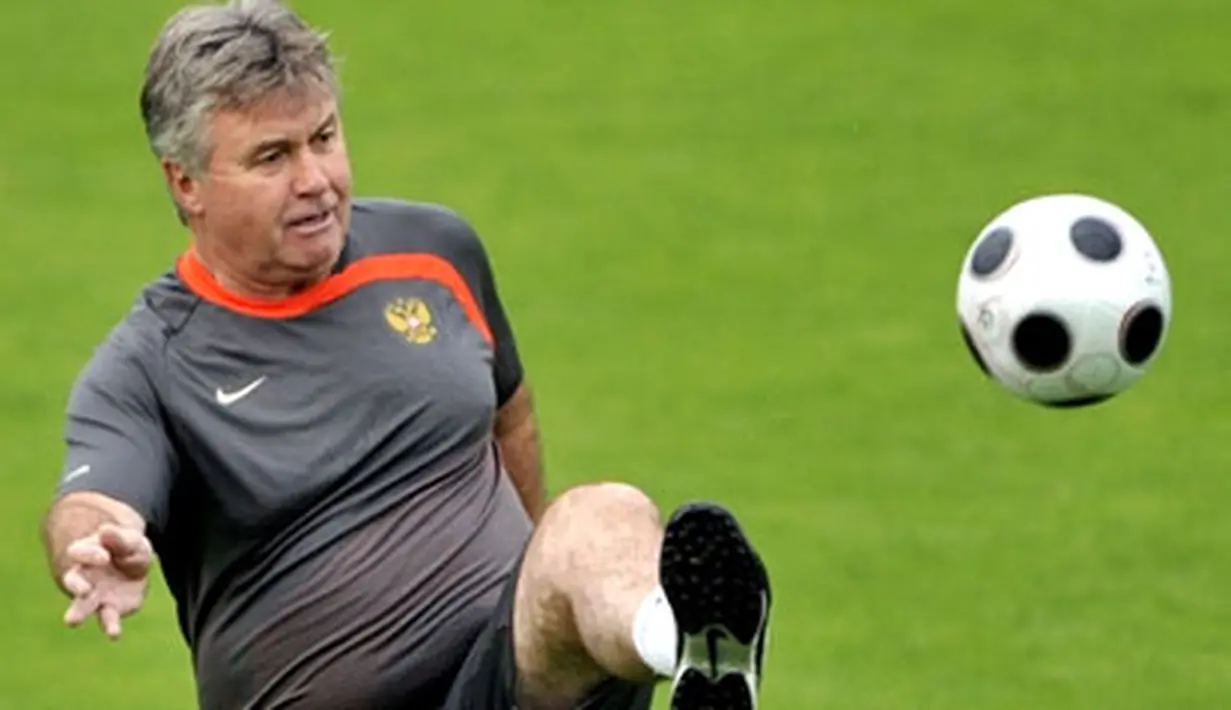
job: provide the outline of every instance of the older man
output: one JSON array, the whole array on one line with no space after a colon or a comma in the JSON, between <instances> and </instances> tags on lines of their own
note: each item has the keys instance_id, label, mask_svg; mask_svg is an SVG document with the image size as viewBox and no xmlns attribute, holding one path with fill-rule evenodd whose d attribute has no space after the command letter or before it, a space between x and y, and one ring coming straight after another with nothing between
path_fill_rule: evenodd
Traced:
<instances>
[{"instance_id":1,"label":"older man","mask_svg":"<svg viewBox=\"0 0 1231 710\"><path fill-rule=\"evenodd\" d=\"M240 0L229 5L186 8L167 22L150 56L140 104L149 139L192 244L167 274L150 283L86 365L72 390L67 416L67 456L44 533L54 578L71 600L65 619L74 626L95 615L112 638L145 597L149 567L157 553L193 658L199 705L208 710L251 708L647 709L657 679L673 680L673 707L686 710L754 708L771 597L765 568L730 513L714 504L685 505L661 525L654 502L629 485L605 482L570 489L546 506L531 393L483 245L466 221L443 207L384 199L354 199L333 65L324 37L273 0Z\"/></svg>"}]
</instances>

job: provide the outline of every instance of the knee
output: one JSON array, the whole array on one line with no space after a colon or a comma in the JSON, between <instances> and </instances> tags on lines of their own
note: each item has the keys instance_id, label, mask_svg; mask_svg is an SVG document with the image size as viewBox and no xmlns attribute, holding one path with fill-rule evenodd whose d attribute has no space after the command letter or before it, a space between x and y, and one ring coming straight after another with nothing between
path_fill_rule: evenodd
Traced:
<instances>
[{"instance_id":1,"label":"knee","mask_svg":"<svg viewBox=\"0 0 1231 710\"><path fill-rule=\"evenodd\" d=\"M596 483L577 486L558 495L540 519L527 550L522 581L530 580L527 588L546 590L552 594L573 592L601 577L601 571L635 558L641 564L654 561L661 542L661 526L657 507L651 498L636 487L621 483Z\"/></svg>"},{"instance_id":2,"label":"knee","mask_svg":"<svg viewBox=\"0 0 1231 710\"><path fill-rule=\"evenodd\" d=\"M551 558L558 562L577 554L585 554L591 551L618 544L622 533L632 530L658 529L660 525L658 509L652 499L638 488L627 484L606 482L581 485L567 490L555 498L538 523L532 546L532 554Z\"/></svg>"},{"instance_id":3,"label":"knee","mask_svg":"<svg viewBox=\"0 0 1231 710\"><path fill-rule=\"evenodd\" d=\"M545 519L554 518L559 522L567 521L572 524L605 523L615 520L635 518L643 519L647 517L658 519L658 508L650 497L635 486L618 482L600 482L581 485L568 489L556 498L546 512Z\"/></svg>"}]
</instances>

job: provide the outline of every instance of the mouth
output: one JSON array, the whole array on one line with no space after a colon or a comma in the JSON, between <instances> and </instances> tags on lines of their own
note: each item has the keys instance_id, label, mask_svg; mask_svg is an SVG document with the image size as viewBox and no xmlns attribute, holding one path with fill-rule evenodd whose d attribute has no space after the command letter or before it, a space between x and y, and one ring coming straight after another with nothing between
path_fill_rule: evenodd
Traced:
<instances>
[{"instance_id":1,"label":"mouth","mask_svg":"<svg viewBox=\"0 0 1231 710\"><path fill-rule=\"evenodd\" d=\"M287 228L298 232L311 233L324 229L331 225L333 220L333 214L332 210L326 209L321 210L297 217L286 222Z\"/></svg>"}]
</instances>

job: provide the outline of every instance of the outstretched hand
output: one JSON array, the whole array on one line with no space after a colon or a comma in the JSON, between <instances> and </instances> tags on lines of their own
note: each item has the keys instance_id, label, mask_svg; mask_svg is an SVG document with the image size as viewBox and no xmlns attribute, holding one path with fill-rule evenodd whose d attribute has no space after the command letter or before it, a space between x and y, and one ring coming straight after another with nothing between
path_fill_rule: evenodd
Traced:
<instances>
[{"instance_id":1,"label":"outstretched hand","mask_svg":"<svg viewBox=\"0 0 1231 710\"><path fill-rule=\"evenodd\" d=\"M147 538L138 530L104 523L95 534L74 541L66 550L72 564L62 577L63 587L74 597L63 619L68 626L76 627L97 613L101 627L110 639L118 639L121 633L121 619L137 611L142 605L146 596L149 571L153 556L152 546Z\"/></svg>"}]
</instances>

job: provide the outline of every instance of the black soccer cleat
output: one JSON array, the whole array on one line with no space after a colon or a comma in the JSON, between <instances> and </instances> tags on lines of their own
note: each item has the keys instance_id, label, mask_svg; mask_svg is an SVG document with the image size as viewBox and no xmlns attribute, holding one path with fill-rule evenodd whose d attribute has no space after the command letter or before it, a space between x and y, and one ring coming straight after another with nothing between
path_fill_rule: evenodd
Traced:
<instances>
[{"instance_id":1,"label":"black soccer cleat","mask_svg":"<svg viewBox=\"0 0 1231 710\"><path fill-rule=\"evenodd\" d=\"M771 591L766 568L731 514L720 506L698 502L678 508L666 525L660 564L660 582L677 624L677 663L670 706L672 710L756 710L771 604Z\"/></svg>"}]
</instances>

